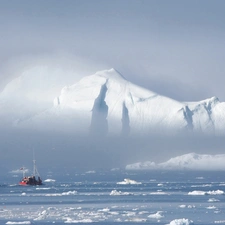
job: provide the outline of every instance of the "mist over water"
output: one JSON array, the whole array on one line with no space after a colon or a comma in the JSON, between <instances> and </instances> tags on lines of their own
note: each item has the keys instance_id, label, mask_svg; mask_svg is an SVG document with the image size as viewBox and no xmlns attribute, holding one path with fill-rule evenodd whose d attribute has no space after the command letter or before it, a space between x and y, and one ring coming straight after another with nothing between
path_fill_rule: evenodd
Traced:
<instances>
[{"instance_id":1,"label":"mist over water","mask_svg":"<svg viewBox=\"0 0 225 225\"><path fill-rule=\"evenodd\" d=\"M140 137L111 137L91 135L81 135L77 133L51 132L41 132L29 130L11 129L5 129L0 138L1 145L0 154L0 163L2 167L9 171L25 166L32 169L33 151L35 152L35 156L39 170L43 172L48 169L53 168L73 168L79 170L91 170L102 169L123 168L127 165L132 163L149 161L161 163L168 160L173 157L192 152L203 154L222 154L224 151L225 141L223 137L207 137L203 136L195 137L179 136L173 137L158 136Z\"/></svg>"}]
</instances>

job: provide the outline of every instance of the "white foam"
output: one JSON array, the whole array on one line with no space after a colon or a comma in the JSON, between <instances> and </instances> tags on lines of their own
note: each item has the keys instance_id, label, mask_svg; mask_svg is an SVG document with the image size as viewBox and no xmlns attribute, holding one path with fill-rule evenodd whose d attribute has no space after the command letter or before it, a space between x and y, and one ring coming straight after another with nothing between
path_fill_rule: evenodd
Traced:
<instances>
[{"instance_id":1,"label":"white foam","mask_svg":"<svg viewBox=\"0 0 225 225\"><path fill-rule=\"evenodd\" d=\"M49 197L62 196L62 194L58 193L50 193L52 194L47 194L44 196Z\"/></svg>"},{"instance_id":2,"label":"white foam","mask_svg":"<svg viewBox=\"0 0 225 225\"><path fill-rule=\"evenodd\" d=\"M36 188L36 190L50 190L52 188Z\"/></svg>"}]
</instances>

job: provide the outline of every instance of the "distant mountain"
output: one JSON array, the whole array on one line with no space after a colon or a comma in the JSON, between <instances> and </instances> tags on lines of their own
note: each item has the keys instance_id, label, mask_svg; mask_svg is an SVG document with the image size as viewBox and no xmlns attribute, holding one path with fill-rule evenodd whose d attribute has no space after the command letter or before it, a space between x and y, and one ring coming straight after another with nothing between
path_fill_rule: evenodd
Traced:
<instances>
[{"instance_id":1,"label":"distant mountain","mask_svg":"<svg viewBox=\"0 0 225 225\"><path fill-rule=\"evenodd\" d=\"M140 136L153 134L174 135L187 134L220 135L225 135L225 102L221 102L215 97L197 102L180 102L160 95L136 85L128 81L118 72L114 69L97 72L93 75L85 77L75 84L63 88L60 95L54 99L53 106L29 114L23 113L23 116L13 117L12 124L19 128L25 128L41 130L50 130L66 132L78 132L81 134L88 134L102 136L131 136L136 135ZM45 89L41 93L49 98L48 93ZM3 90L4 96L7 96L7 92ZM4 99L3 95L0 95L0 99Z\"/></svg>"},{"instance_id":2,"label":"distant mountain","mask_svg":"<svg viewBox=\"0 0 225 225\"><path fill-rule=\"evenodd\" d=\"M218 170L225 170L225 166L224 162L225 158L225 154L213 155L200 154L192 153L191 153L183 155L172 158L165 162L161 163L156 163L148 161L146 162L140 162L128 165L126 167L127 170L153 170L157 169L170 170Z\"/></svg>"}]
</instances>

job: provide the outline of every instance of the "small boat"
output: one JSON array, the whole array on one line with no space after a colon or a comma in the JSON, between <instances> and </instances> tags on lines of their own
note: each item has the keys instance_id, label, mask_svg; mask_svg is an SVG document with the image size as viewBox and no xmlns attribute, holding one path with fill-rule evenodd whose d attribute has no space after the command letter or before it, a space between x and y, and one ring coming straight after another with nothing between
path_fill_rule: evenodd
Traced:
<instances>
[{"instance_id":1,"label":"small boat","mask_svg":"<svg viewBox=\"0 0 225 225\"><path fill-rule=\"evenodd\" d=\"M28 185L41 185L43 184L36 166L36 160L33 160L33 174L30 176L26 176L25 173L25 168L23 167L19 169L23 171L23 177L19 183L19 185L25 186Z\"/></svg>"}]
</instances>

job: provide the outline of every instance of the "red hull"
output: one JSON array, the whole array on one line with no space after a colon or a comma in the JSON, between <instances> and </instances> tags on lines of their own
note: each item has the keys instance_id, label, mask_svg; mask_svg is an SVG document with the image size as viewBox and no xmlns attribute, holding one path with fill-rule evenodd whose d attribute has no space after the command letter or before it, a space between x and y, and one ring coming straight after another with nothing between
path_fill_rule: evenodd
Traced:
<instances>
[{"instance_id":1,"label":"red hull","mask_svg":"<svg viewBox=\"0 0 225 225\"><path fill-rule=\"evenodd\" d=\"M22 181L18 183L20 184L18 185L26 186L28 184Z\"/></svg>"},{"instance_id":2,"label":"red hull","mask_svg":"<svg viewBox=\"0 0 225 225\"><path fill-rule=\"evenodd\" d=\"M40 178L39 176L37 181L35 178L35 176L30 176L32 177L24 177L19 183L19 185L25 186L30 185L32 186L41 185L43 184L41 179Z\"/></svg>"}]
</instances>

